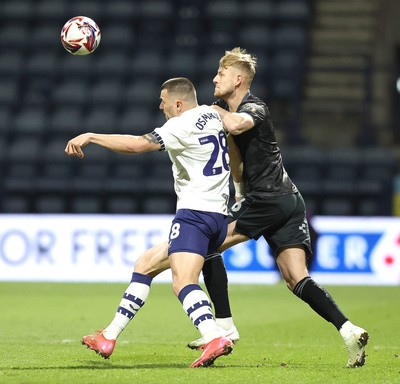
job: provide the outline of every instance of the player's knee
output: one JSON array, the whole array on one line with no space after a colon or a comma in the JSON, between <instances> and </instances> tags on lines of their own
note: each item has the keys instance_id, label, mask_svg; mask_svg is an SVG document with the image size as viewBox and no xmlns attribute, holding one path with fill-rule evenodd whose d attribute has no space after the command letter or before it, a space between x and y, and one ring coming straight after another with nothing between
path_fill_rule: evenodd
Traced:
<instances>
[{"instance_id":1,"label":"player's knee","mask_svg":"<svg viewBox=\"0 0 400 384\"><path fill-rule=\"evenodd\" d=\"M134 267L134 271L140 273L148 275L151 275L154 271L155 269L153 265L144 257L140 257L136 262Z\"/></svg>"},{"instance_id":2,"label":"player's knee","mask_svg":"<svg viewBox=\"0 0 400 384\"><path fill-rule=\"evenodd\" d=\"M284 279L287 287L290 291L294 291L293 290L296 285L296 283L294 279L290 278L291 279Z\"/></svg>"},{"instance_id":3,"label":"player's knee","mask_svg":"<svg viewBox=\"0 0 400 384\"><path fill-rule=\"evenodd\" d=\"M303 279L308 276L308 274L305 269L300 271L285 271L282 275L288 289L292 291L293 291L296 286L300 280L301 281Z\"/></svg>"}]
</instances>

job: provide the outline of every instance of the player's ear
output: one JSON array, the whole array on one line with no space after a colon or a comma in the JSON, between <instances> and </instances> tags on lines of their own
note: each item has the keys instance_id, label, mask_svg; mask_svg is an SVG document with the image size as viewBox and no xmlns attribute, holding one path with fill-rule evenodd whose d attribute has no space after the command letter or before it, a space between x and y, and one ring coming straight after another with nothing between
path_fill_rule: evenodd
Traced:
<instances>
[{"instance_id":1,"label":"player's ear","mask_svg":"<svg viewBox=\"0 0 400 384\"><path fill-rule=\"evenodd\" d=\"M235 86L238 87L240 86L243 81L243 78L241 74L238 74L236 77L235 82Z\"/></svg>"}]
</instances>

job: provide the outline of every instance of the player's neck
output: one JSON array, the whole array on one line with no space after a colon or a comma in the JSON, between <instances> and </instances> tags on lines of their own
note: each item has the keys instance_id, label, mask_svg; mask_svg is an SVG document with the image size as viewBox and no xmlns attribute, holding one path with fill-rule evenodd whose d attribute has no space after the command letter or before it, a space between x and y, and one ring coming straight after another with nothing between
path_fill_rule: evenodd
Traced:
<instances>
[{"instance_id":1,"label":"player's neck","mask_svg":"<svg viewBox=\"0 0 400 384\"><path fill-rule=\"evenodd\" d=\"M243 89L238 88L225 100L229 107L229 111L232 112L236 112L239 106L243 99L246 95L248 91Z\"/></svg>"},{"instance_id":2,"label":"player's neck","mask_svg":"<svg viewBox=\"0 0 400 384\"><path fill-rule=\"evenodd\" d=\"M178 113L177 116L179 116L183 113L194 108L198 107L199 105L196 103L183 103L181 108Z\"/></svg>"}]
</instances>

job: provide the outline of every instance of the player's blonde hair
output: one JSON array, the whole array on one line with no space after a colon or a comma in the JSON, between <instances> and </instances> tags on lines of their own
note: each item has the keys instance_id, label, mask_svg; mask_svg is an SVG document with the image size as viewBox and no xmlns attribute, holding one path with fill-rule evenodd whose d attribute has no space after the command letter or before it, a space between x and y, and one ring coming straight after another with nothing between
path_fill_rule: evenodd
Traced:
<instances>
[{"instance_id":1,"label":"player's blonde hair","mask_svg":"<svg viewBox=\"0 0 400 384\"><path fill-rule=\"evenodd\" d=\"M239 47L235 47L235 48L229 51L225 51L225 55L221 58L219 62L219 66L226 69L231 66L233 66L244 71L248 82L250 84L255 76L257 63L257 58L246 51L246 50Z\"/></svg>"}]
</instances>

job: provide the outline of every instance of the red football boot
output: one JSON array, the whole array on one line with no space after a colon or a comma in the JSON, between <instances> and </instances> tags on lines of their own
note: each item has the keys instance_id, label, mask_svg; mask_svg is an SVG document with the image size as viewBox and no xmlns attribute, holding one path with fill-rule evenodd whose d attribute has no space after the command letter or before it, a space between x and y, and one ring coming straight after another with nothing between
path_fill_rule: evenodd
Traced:
<instances>
[{"instance_id":1,"label":"red football boot","mask_svg":"<svg viewBox=\"0 0 400 384\"><path fill-rule=\"evenodd\" d=\"M112 340L106 339L103 335L103 330L97 332L93 335L82 336L82 344L85 345L90 349L94 351L102 357L108 359L112 354L115 347L116 340Z\"/></svg>"},{"instance_id":2,"label":"red football boot","mask_svg":"<svg viewBox=\"0 0 400 384\"><path fill-rule=\"evenodd\" d=\"M231 353L233 349L233 342L227 338L223 337L219 337L214 339L208 343L201 347L203 351L202 355L197 359L190 365L191 368L198 367L207 367L213 364L214 360L223 355L227 355Z\"/></svg>"}]
</instances>

